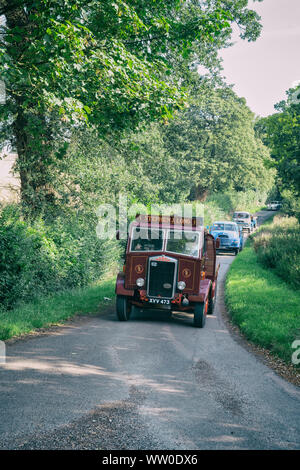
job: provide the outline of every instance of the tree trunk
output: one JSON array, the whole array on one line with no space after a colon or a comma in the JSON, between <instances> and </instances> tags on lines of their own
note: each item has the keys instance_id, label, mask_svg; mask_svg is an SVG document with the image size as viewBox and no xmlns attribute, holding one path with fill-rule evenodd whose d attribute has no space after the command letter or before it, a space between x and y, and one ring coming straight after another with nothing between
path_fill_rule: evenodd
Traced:
<instances>
[{"instance_id":1,"label":"tree trunk","mask_svg":"<svg viewBox=\"0 0 300 470\"><path fill-rule=\"evenodd\" d=\"M19 172L21 184L21 201L24 214L32 217L46 211L48 204L55 204L55 195L52 184L52 178L51 171L53 158L52 153L51 139L46 134L50 130L45 122L44 116L35 114L34 115L23 112L22 105L18 106L19 111L14 123L14 133L18 157L16 167ZM42 128L42 131L36 133L33 137L34 128Z\"/></svg>"},{"instance_id":2,"label":"tree trunk","mask_svg":"<svg viewBox=\"0 0 300 470\"><path fill-rule=\"evenodd\" d=\"M33 216L45 210L45 204L54 200L54 192L51 187L51 181L50 166L52 161L51 155L53 136L51 130L51 123L46 120L42 110L36 107L34 96L29 104L31 92L28 84L28 88L25 87L20 89L11 86L10 95L9 97L13 107L13 113L16 117L13 123L13 133L18 156L16 164L16 168L19 172L21 184L21 200L23 211L25 216ZM14 45L14 49L10 55L16 62L29 45L31 24L29 24L26 12L21 6L13 8L13 5L7 0L0 0L0 8L5 9L6 24L8 28L21 27L25 27L28 33L23 40Z\"/></svg>"}]
</instances>

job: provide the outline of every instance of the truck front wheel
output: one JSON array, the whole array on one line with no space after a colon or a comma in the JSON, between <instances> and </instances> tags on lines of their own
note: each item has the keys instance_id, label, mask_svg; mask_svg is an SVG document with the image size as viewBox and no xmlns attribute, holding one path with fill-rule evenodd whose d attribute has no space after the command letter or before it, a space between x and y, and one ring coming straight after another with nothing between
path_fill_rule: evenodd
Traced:
<instances>
[{"instance_id":1,"label":"truck front wheel","mask_svg":"<svg viewBox=\"0 0 300 470\"><path fill-rule=\"evenodd\" d=\"M198 328L202 328L205 326L207 310L208 306L208 298L206 302L197 303L195 306L194 311L194 326Z\"/></svg>"},{"instance_id":2,"label":"truck front wheel","mask_svg":"<svg viewBox=\"0 0 300 470\"><path fill-rule=\"evenodd\" d=\"M124 296L117 295L116 300L116 310L117 316L119 321L128 321L130 317L131 309L132 307L128 299L128 297Z\"/></svg>"}]
</instances>

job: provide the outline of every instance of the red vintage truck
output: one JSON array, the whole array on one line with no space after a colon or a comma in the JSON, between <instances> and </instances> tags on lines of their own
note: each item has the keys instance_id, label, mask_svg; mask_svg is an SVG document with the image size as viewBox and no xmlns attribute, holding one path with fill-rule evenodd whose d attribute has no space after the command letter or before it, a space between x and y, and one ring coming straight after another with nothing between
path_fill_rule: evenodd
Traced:
<instances>
[{"instance_id":1,"label":"red vintage truck","mask_svg":"<svg viewBox=\"0 0 300 470\"><path fill-rule=\"evenodd\" d=\"M212 315L216 299L217 281L219 267L216 263L216 245L218 241L203 228L203 219L194 217L139 215L130 225L127 243L125 263L123 267L123 271L118 274L116 284L116 311L119 321L129 321L132 305L143 309L145 308L192 312L194 316L194 327L204 328L207 313Z\"/></svg>"}]
</instances>

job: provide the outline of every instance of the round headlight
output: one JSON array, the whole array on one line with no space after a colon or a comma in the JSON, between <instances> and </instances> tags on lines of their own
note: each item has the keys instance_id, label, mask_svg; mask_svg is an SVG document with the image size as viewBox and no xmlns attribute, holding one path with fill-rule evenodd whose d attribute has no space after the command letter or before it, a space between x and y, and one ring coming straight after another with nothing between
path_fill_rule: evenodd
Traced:
<instances>
[{"instance_id":1,"label":"round headlight","mask_svg":"<svg viewBox=\"0 0 300 470\"><path fill-rule=\"evenodd\" d=\"M186 285L187 284L183 281L179 281L177 284L178 289L181 290L185 289Z\"/></svg>"},{"instance_id":2,"label":"round headlight","mask_svg":"<svg viewBox=\"0 0 300 470\"><path fill-rule=\"evenodd\" d=\"M144 286L145 282L143 278L138 278L136 281L137 286L140 287Z\"/></svg>"}]
</instances>

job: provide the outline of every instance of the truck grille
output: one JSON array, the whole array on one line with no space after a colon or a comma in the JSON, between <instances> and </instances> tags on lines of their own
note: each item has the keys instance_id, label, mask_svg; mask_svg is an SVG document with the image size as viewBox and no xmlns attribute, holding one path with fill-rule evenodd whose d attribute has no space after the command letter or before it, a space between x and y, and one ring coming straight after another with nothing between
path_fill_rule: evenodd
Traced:
<instances>
[{"instance_id":1,"label":"truck grille","mask_svg":"<svg viewBox=\"0 0 300 470\"><path fill-rule=\"evenodd\" d=\"M160 257L154 257L149 259L148 280L148 288L147 292L148 296L153 297L171 298L174 296L176 277L175 279L177 268L177 260L170 258L164 258L171 261L165 261L160 259Z\"/></svg>"}]
</instances>

